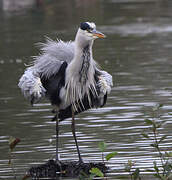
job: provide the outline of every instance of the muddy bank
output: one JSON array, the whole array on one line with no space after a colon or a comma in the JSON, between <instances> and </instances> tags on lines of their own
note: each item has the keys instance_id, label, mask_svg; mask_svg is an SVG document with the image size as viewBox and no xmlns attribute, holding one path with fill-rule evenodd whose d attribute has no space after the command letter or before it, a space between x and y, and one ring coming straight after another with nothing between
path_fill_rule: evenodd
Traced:
<instances>
[{"instance_id":1,"label":"muddy bank","mask_svg":"<svg viewBox=\"0 0 172 180\"><path fill-rule=\"evenodd\" d=\"M53 160L49 160L48 162L39 166L30 168L29 172L29 176L34 180L41 178L45 178L52 179L52 180L57 178L60 177L77 177L82 174L90 175L89 174L90 169L95 168L97 168L101 170L101 172L105 173L108 171L108 167L105 166L105 164L100 162L98 163L93 162L85 163L84 162L80 163L77 161L60 161L57 163Z\"/></svg>"}]
</instances>

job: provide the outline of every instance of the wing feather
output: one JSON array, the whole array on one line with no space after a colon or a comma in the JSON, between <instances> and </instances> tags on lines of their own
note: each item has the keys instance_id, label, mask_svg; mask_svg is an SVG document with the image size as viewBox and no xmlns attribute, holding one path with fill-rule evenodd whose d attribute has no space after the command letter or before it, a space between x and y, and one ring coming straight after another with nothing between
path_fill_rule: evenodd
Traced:
<instances>
[{"instance_id":1,"label":"wing feather","mask_svg":"<svg viewBox=\"0 0 172 180\"><path fill-rule=\"evenodd\" d=\"M48 38L47 38L45 43L37 43L40 47L40 55L34 57L34 60L33 65L26 69L24 73L20 79L18 85L21 89L21 90L25 97L31 101L31 103L34 103L38 101L45 96L46 92L46 90L41 82L41 78L48 78L55 74L57 74L60 68L64 61L66 61L68 65L72 60L74 56L74 42L70 41L68 42L64 42L60 40L58 40L54 41Z\"/></svg>"},{"instance_id":2,"label":"wing feather","mask_svg":"<svg viewBox=\"0 0 172 180\"><path fill-rule=\"evenodd\" d=\"M70 41L68 42L64 42L60 40L54 41L48 38L46 39L46 43L38 43L41 49L41 55L35 57L35 63L34 65L37 70L38 68L39 73L43 76L47 77L47 78L56 73L57 73L60 68L60 67L64 61L66 61L68 65L72 60L74 56L74 42Z\"/></svg>"},{"instance_id":3,"label":"wing feather","mask_svg":"<svg viewBox=\"0 0 172 180\"><path fill-rule=\"evenodd\" d=\"M34 68L32 67L27 68L26 70L20 79L19 82L18 86L19 86L25 98L29 99L31 103L32 104L38 102L41 98L45 96L46 91L44 87L43 87L41 82L40 79L39 75L36 73Z\"/></svg>"}]
</instances>

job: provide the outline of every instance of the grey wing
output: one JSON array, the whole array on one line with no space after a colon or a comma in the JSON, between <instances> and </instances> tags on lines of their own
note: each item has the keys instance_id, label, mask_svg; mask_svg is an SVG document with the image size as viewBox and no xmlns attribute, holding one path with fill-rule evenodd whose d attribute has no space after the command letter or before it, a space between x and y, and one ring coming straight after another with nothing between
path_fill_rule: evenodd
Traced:
<instances>
[{"instance_id":1,"label":"grey wing","mask_svg":"<svg viewBox=\"0 0 172 180\"><path fill-rule=\"evenodd\" d=\"M41 47L41 54L38 56L34 57L34 61L32 66L26 69L24 73L20 79L18 85L21 89L21 90L25 97L31 101L31 103L34 103L38 101L45 96L46 92L46 91L41 82L41 77L46 77L47 79L52 76L50 75L57 74L60 68L64 61L65 61L69 64L72 60L74 55L74 42L52 41L54 40L48 39L47 39L46 43L38 43Z\"/></svg>"},{"instance_id":2,"label":"grey wing","mask_svg":"<svg viewBox=\"0 0 172 180\"><path fill-rule=\"evenodd\" d=\"M46 43L38 43L38 44L41 48L41 55L35 57L34 67L38 70L41 75L47 77L47 78L56 73L57 73L60 68L60 67L65 60L68 64L72 61L72 60L74 56L74 42L70 41L68 42L64 42L60 40L58 41L54 41L48 38L46 39Z\"/></svg>"},{"instance_id":3,"label":"grey wing","mask_svg":"<svg viewBox=\"0 0 172 180\"><path fill-rule=\"evenodd\" d=\"M96 71L95 69L97 76L98 80L97 85L99 88L100 92L102 95L109 94L111 91L111 87L113 86L113 82L112 77L108 72L102 70L97 67L96 66Z\"/></svg>"},{"instance_id":4,"label":"grey wing","mask_svg":"<svg viewBox=\"0 0 172 180\"><path fill-rule=\"evenodd\" d=\"M45 96L46 91L44 87L43 87L39 76L34 68L35 67L29 67L29 69L28 67L22 76L19 81L19 83L18 85L22 92L25 98L29 99L31 103L32 104L38 101L43 97Z\"/></svg>"},{"instance_id":5,"label":"grey wing","mask_svg":"<svg viewBox=\"0 0 172 180\"><path fill-rule=\"evenodd\" d=\"M113 86L112 76L108 73L105 71L100 71L101 73L99 80L100 86L101 84L101 88L102 90L100 91L105 92L107 92L108 95L111 91L111 87Z\"/></svg>"}]
</instances>

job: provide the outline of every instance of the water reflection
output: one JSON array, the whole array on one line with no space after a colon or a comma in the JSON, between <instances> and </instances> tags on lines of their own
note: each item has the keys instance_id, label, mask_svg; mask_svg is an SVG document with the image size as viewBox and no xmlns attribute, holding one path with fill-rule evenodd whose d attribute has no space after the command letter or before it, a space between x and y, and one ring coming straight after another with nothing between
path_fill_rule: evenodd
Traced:
<instances>
[{"instance_id":1,"label":"water reflection","mask_svg":"<svg viewBox=\"0 0 172 180\"><path fill-rule=\"evenodd\" d=\"M165 24L160 26L162 27L159 27L159 24L145 23L144 22L142 23L138 22L140 23L135 23L122 25L104 26L101 27L102 31L103 31L109 34L119 33L122 36L127 36L131 35L136 36L148 36L150 34L157 34L168 33L172 33L172 24Z\"/></svg>"},{"instance_id":2,"label":"water reflection","mask_svg":"<svg viewBox=\"0 0 172 180\"><path fill-rule=\"evenodd\" d=\"M14 153L14 159L17 175L22 176L29 167L36 164L42 163L55 156L55 123L50 121L52 117L50 104L45 101L32 107L23 98L17 86L18 80L24 69L24 63L28 64L32 55L39 53L33 44L39 41L44 41L43 35L47 35L54 39L60 37L64 40L74 39L76 28L81 21L89 19L95 21L99 29L107 35L107 39L95 43L94 56L100 65L110 73L113 74L114 86L109 98L107 105L103 108L83 113L77 117L77 132L80 147L85 161L101 161L101 154L98 149L98 142L104 140L108 145L108 151L118 151L118 156L112 159L108 165L112 168L112 172L107 175L113 179L118 175L125 174L123 170L124 165L129 159L136 161L136 165L141 168L143 173L147 173L146 168L152 167L152 160L158 160L156 154L149 145L150 142L142 139L140 132L146 128L143 121L145 117L145 112L149 112L152 106L158 103L164 103L162 118L167 121L161 133L169 135L163 146L163 150L171 150L171 126L172 96L171 81L172 77L171 68L172 63L171 59L172 55L171 47L172 35L171 12L172 2L167 0L152 0L148 1L130 0L121 0L93 1L93 6L87 3L91 1L71 1L69 2L60 0L59 2L52 2L43 7L41 11L28 11L22 16L15 14L15 16L3 14L0 18L1 27L0 30L0 88L0 177L6 179L12 179L12 172L8 164L8 140L10 135L18 137L22 140ZM60 124L60 158L64 160L68 159L75 160L78 158L70 128L70 118Z\"/></svg>"},{"instance_id":3,"label":"water reflection","mask_svg":"<svg viewBox=\"0 0 172 180\"><path fill-rule=\"evenodd\" d=\"M36 0L21 0L23 1L19 0L12 0L14 1L8 0L2 0L2 9L5 11L18 11L26 7L33 6L31 5L35 4Z\"/></svg>"},{"instance_id":4,"label":"water reflection","mask_svg":"<svg viewBox=\"0 0 172 180\"><path fill-rule=\"evenodd\" d=\"M2 10L5 11L11 12L18 11L23 11L25 9L30 8L36 6L34 7L39 7L43 4L43 0L12 0L14 1L8 0L1 0L0 3L0 7L2 7Z\"/></svg>"}]
</instances>

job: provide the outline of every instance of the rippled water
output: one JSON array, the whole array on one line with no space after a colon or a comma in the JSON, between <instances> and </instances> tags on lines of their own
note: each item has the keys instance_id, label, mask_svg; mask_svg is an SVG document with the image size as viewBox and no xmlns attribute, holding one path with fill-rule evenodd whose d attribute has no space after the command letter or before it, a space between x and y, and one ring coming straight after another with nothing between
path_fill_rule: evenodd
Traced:
<instances>
[{"instance_id":1,"label":"rippled water","mask_svg":"<svg viewBox=\"0 0 172 180\"><path fill-rule=\"evenodd\" d=\"M39 53L34 44L39 41L44 41L45 34L53 39L60 38L64 40L74 39L75 33L79 23L86 20L95 21L98 29L107 35L106 40L96 40L94 47L94 57L103 68L113 75L114 85L106 106L101 109L94 109L77 116L77 134L80 147L83 157L85 161L101 161L101 154L98 149L98 142L105 141L108 146L107 152L117 151L119 154L108 163L112 170L108 175L111 179L115 179L124 173L124 165L128 160L132 160L136 162L136 166L140 168L143 174L147 173L146 169L153 166L152 161L157 160L157 155L149 145L151 143L143 139L140 135L143 130L147 128L144 124L145 112L150 113L151 107L159 103L164 104L162 111L162 119L166 119L166 123L162 130L161 134L167 134L168 138L162 146L163 150L171 150L172 144L172 139L171 130L172 90L171 85L172 73L171 69L172 63L172 24L171 20L172 16L172 2L169 0L127 0L85 1L75 0L69 2L60 0L58 3L53 2L44 4L41 8L23 9L15 11L1 10L0 17L0 126L0 178L5 179L13 179L12 171L8 164L8 142L9 136L19 137L21 141L14 151L14 160L17 176L21 178L29 168L34 165L46 162L49 158L54 158L55 152L55 123L50 121L52 117L50 104L46 100L41 103L31 107L21 94L17 86L18 80L22 74L24 69L24 63L28 64L32 56ZM60 160L77 160L77 155L70 127L70 119L61 123L60 128Z\"/></svg>"}]
</instances>

